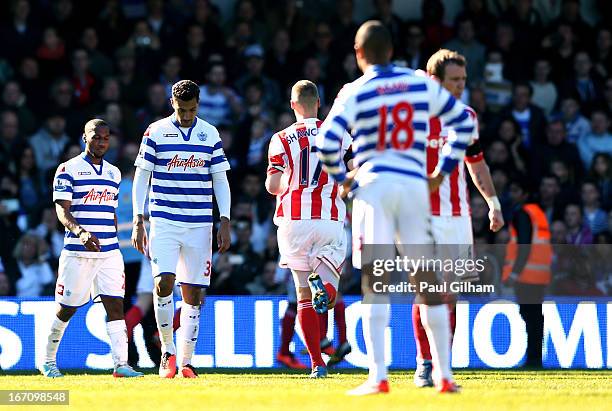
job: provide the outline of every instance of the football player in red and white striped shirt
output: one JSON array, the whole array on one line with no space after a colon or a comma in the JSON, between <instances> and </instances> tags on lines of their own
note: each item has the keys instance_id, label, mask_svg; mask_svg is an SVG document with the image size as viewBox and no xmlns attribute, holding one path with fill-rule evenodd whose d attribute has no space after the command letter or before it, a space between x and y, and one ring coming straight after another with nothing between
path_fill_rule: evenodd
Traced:
<instances>
[{"instance_id":1,"label":"football player in red and white striped shirt","mask_svg":"<svg viewBox=\"0 0 612 411\"><path fill-rule=\"evenodd\" d=\"M444 179L438 190L430 194L432 214L432 231L436 244L466 245L466 248L456 248L460 254L452 258L469 257L473 238L465 164L474 183L489 205L490 230L497 232L504 224L499 201L479 143L478 127L475 127L471 142L466 151L465 161L461 161L448 178ZM460 99L466 85L466 60L461 54L445 49L441 49L430 57L427 64L427 75L436 80L456 98ZM415 304L413 308L413 326L417 349L417 367L414 378L415 385L419 387L433 386L430 348L427 334L421 320L419 305ZM428 174L434 171L449 133L455 133L452 128L444 127L438 118L431 118L430 123L430 133L426 150L427 156L426 160ZM454 303L449 306L451 329L451 336L454 332L455 322L455 308ZM475 111L468 106L469 113L477 120Z\"/></svg>"},{"instance_id":2,"label":"football player in red and white striped shirt","mask_svg":"<svg viewBox=\"0 0 612 411\"><path fill-rule=\"evenodd\" d=\"M277 196L277 205L273 222L278 225L278 244L281 257L279 265L291 269L297 294L298 304L297 314L312 363L312 378L321 378L327 375L326 367L321 355L319 320L317 313L322 314L334 306L340 274L345 258L347 245L343 222L346 214L345 206L339 194L339 186L323 169L315 151L315 140L322 122L316 118L320 103L316 84L303 79L293 86L291 94L291 106L298 122L273 135L269 147L266 189L272 194ZM350 147L351 137L346 133L341 140L344 153Z\"/></svg>"}]
</instances>

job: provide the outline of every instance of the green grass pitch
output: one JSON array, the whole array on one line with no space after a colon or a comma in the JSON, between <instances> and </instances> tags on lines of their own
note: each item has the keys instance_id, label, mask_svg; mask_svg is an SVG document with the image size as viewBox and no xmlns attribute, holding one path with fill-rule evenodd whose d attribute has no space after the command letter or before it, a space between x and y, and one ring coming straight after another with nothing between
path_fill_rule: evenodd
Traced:
<instances>
[{"instance_id":1,"label":"green grass pitch","mask_svg":"<svg viewBox=\"0 0 612 411\"><path fill-rule=\"evenodd\" d=\"M361 370L340 371L332 370L328 379L310 380L305 374L282 370L200 370L200 378L196 380L179 379L163 380L151 373L140 379L115 379L109 374L83 374L67 372L65 378L53 380L37 375L16 374L0 375L0 389L70 389L70 406L53 406L52 410L132 410L143 411L180 410L323 410L441 410L594 410L612 409L612 371L539 371L485 370L456 371L456 380L462 387L462 393L454 395L439 395L432 389L417 389L412 384L412 371L392 371L390 377L391 394L365 397L348 397L344 393L362 382L367 374ZM26 409L18 406L1 407L8 410ZM42 409L39 405L28 409Z\"/></svg>"}]
</instances>

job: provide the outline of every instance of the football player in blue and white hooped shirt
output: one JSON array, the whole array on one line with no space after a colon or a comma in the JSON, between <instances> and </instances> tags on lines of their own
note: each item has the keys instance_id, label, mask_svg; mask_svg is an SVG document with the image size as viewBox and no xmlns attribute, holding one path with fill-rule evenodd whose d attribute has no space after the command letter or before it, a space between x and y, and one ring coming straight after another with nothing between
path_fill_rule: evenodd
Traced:
<instances>
[{"instance_id":1,"label":"football player in blue and white hooped shirt","mask_svg":"<svg viewBox=\"0 0 612 411\"><path fill-rule=\"evenodd\" d=\"M59 306L48 337L44 362L37 364L43 375L54 378L62 376L56 365L56 356L59 344L70 319L79 307L89 302L91 296L95 302L102 302L107 314L107 331L110 338L112 355L115 366L113 376L118 377L136 377L144 376L127 365L128 353L128 343L123 311L123 299L125 292L124 262L118 246L116 212L121 175L118 168L102 159L109 147L110 132L107 123L99 119L93 119L86 123L83 136L86 146L85 152L58 166L53 183L53 199L59 221L66 227L64 246L60 256L55 298Z\"/></svg>"},{"instance_id":2,"label":"football player in blue and white hooped shirt","mask_svg":"<svg viewBox=\"0 0 612 411\"><path fill-rule=\"evenodd\" d=\"M191 361L198 335L202 288L209 287L211 274L213 206L212 201L214 193L222 222L217 237L220 252L226 251L230 244L230 228L229 223L231 200L229 185L226 174L230 167L226 159L217 129L197 116L199 97L199 87L193 81L183 80L173 84L171 102L174 111L172 115L151 124L144 134L139 154L135 163L137 167L133 185L134 225L132 236L133 245L143 254L147 246L147 238L143 223L144 204L150 186L150 242L148 247L156 289L154 306L157 324L162 345L162 357L158 375L164 378L173 378L176 373L176 350L173 340L173 322L174 308L172 292L176 278L180 284L183 301L180 317L181 326L184 330L180 347L180 372L182 377L191 378L197 377Z\"/></svg>"},{"instance_id":3,"label":"football player in blue and white hooped shirt","mask_svg":"<svg viewBox=\"0 0 612 411\"><path fill-rule=\"evenodd\" d=\"M398 68L389 63L393 52L390 34L380 21L368 21L361 26L354 39L357 63L364 74L341 90L320 130L317 142L318 154L328 174L344 187L350 186L354 174L357 188L354 194L352 219L353 237L353 262L366 273L371 272L374 260L395 259L395 243L402 257L417 259L422 256L423 248L416 246L432 244L430 213L429 189L436 190L445 175L450 174L464 154L474 128L474 122L464 106L434 80L415 76L412 70ZM368 381L349 394L356 395L388 392L387 371L385 363L384 336L389 317L389 305L386 298L375 297L377 304L370 301L363 304L363 325L370 372ZM448 310L439 300L424 294L423 325L434 334L432 352L434 367L441 375L436 382L441 392L457 389L450 373L450 343ZM445 146L433 175L427 176L425 151L430 117L439 117L443 124L454 127L455 133ZM352 132L355 172L345 173L340 143L342 134L347 131ZM362 245L388 244L387 248L375 250L386 255L361 257Z\"/></svg>"}]
</instances>

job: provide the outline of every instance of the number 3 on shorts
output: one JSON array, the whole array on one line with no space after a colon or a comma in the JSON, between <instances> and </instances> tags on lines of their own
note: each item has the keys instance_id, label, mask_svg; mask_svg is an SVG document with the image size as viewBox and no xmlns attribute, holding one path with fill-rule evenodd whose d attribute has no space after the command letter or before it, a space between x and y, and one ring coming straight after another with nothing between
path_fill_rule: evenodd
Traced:
<instances>
[{"instance_id":1,"label":"number 3 on shorts","mask_svg":"<svg viewBox=\"0 0 612 411\"><path fill-rule=\"evenodd\" d=\"M211 261L209 260L210 261L206 261L206 269L204 273L204 277L209 277L211 273Z\"/></svg>"}]
</instances>

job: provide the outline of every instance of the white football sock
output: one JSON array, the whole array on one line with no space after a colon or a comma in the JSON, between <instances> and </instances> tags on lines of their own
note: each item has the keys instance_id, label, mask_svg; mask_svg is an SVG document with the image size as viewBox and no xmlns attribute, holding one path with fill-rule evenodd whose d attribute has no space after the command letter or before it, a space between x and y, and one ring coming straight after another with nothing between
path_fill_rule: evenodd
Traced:
<instances>
[{"instance_id":1,"label":"white football sock","mask_svg":"<svg viewBox=\"0 0 612 411\"><path fill-rule=\"evenodd\" d=\"M435 382L439 382L442 378L447 379L452 381L453 379L450 361L451 342L450 331L450 323L448 306L445 304L432 306L421 304L419 308L420 310L422 323L426 331L430 345L433 367L433 378Z\"/></svg>"},{"instance_id":2,"label":"white football sock","mask_svg":"<svg viewBox=\"0 0 612 411\"><path fill-rule=\"evenodd\" d=\"M46 347L45 363L55 363L58 349L60 343L66 328L68 325L69 321L65 322L60 320L59 318L55 317L50 330Z\"/></svg>"},{"instance_id":3,"label":"white football sock","mask_svg":"<svg viewBox=\"0 0 612 411\"><path fill-rule=\"evenodd\" d=\"M173 295L171 294L165 297L159 297L154 292L154 309L157 326L161 343L161 349L162 355L167 352L171 354L176 354L176 348L174 342L173 324L174 308Z\"/></svg>"},{"instance_id":4,"label":"white football sock","mask_svg":"<svg viewBox=\"0 0 612 411\"><path fill-rule=\"evenodd\" d=\"M389 304L378 303L376 304L366 304L362 303L362 321L363 331L367 354L369 369L369 379L376 383L387 379L387 368L385 362L385 330L388 324L389 318Z\"/></svg>"},{"instance_id":5,"label":"white football sock","mask_svg":"<svg viewBox=\"0 0 612 411\"><path fill-rule=\"evenodd\" d=\"M192 356L196 345L199 331L200 315L200 306L195 306L187 304L183 304L181 308L180 318L182 343L180 346L181 367L191 363Z\"/></svg>"},{"instance_id":6,"label":"white football sock","mask_svg":"<svg viewBox=\"0 0 612 411\"><path fill-rule=\"evenodd\" d=\"M127 364L128 356L128 347L127 328L124 320L114 320L106 323L107 332L110 338L112 356L115 367Z\"/></svg>"}]
</instances>

